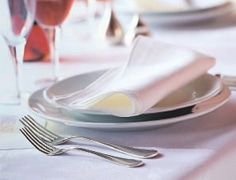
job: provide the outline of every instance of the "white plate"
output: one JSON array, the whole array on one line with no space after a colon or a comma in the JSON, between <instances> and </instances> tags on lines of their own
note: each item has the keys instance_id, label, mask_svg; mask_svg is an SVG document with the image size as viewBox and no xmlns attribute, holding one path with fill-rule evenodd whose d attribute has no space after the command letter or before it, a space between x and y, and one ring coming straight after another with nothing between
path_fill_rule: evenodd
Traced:
<instances>
[{"instance_id":1,"label":"white plate","mask_svg":"<svg viewBox=\"0 0 236 180\"><path fill-rule=\"evenodd\" d=\"M209 74L204 74L204 75L193 81L188 84L182 88L174 92L166 98L161 101L154 106L146 112L146 114L153 113L168 111L182 108L190 106L199 103L216 95L222 88L222 84L220 80L216 77ZM48 88L44 92L44 96L47 101L57 107L64 108L65 110L69 110L68 106L66 106L63 100L55 102L54 103L54 99L59 96L72 93L72 92L76 92L85 87L105 72L103 71L99 71L86 74L74 76L58 82ZM71 108L69 109L73 114L77 113L94 114L102 114L102 112L85 110L79 110Z\"/></svg>"},{"instance_id":2,"label":"white plate","mask_svg":"<svg viewBox=\"0 0 236 180\"><path fill-rule=\"evenodd\" d=\"M135 11L134 5L130 5L125 8L123 7L125 6L118 5L122 3L118 1L117 0L117 4L115 8L118 13L121 13L129 15L136 13L140 14L143 20L148 23L153 24L160 24L165 23L163 24L175 23L173 24L180 23L190 23L199 21L212 19L225 15L233 10L233 3L226 0L214 0L210 1L202 0L191 0L196 2L194 6L193 7L189 6L183 5L184 0L178 1L180 0L174 0L176 1L171 0L167 1L165 0L161 0L163 2L162 3L166 4L166 7L162 9L148 10ZM168 8L168 3L169 5L171 1L171 5L175 5L178 3L182 3L183 7L184 8ZM155 0L158 2L159 0Z\"/></svg>"},{"instance_id":3,"label":"white plate","mask_svg":"<svg viewBox=\"0 0 236 180\"><path fill-rule=\"evenodd\" d=\"M169 124L175 123L202 115L210 112L216 109L224 104L228 99L231 93L231 92L227 86L224 86L221 92L215 96L205 101L192 106L170 112L164 112L164 118L162 113L157 113L149 114L128 118L121 118L113 116L104 115L95 115L77 114L74 116L70 113L68 116L67 112L63 113L60 109L56 108L46 101L43 96L43 90L37 91L30 96L28 103L29 107L33 113L48 120L60 123L67 125L86 128L103 130L122 131L133 130L150 129Z\"/></svg>"}]
</instances>

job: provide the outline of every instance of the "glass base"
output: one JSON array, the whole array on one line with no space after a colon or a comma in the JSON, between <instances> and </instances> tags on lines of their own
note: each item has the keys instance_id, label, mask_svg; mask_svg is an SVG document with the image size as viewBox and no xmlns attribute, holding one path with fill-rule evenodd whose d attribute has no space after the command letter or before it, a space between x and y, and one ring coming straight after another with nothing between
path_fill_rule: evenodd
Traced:
<instances>
[{"instance_id":1,"label":"glass base","mask_svg":"<svg viewBox=\"0 0 236 180\"><path fill-rule=\"evenodd\" d=\"M5 105L20 105L21 103L21 101L20 96L14 95L10 95L4 94L6 95L1 95L0 98L0 104Z\"/></svg>"},{"instance_id":2,"label":"glass base","mask_svg":"<svg viewBox=\"0 0 236 180\"><path fill-rule=\"evenodd\" d=\"M20 95L12 94L5 94L0 95L0 105L22 105L27 103L28 101L28 99L30 95L30 93L24 92L25 93L20 93Z\"/></svg>"}]
</instances>

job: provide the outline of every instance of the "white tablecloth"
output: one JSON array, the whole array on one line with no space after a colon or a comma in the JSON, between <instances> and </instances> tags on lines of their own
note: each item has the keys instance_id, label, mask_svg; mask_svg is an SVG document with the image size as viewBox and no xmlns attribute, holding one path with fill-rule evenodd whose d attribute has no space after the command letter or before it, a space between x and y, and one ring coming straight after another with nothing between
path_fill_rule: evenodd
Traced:
<instances>
[{"instance_id":1,"label":"white tablecloth","mask_svg":"<svg viewBox=\"0 0 236 180\"><path fill-rule=\"evenodd\" d=\"M115 143L139 147L156 148L160 153L159 157L152 159L144 159L145 165L139 168L128 168L112 164L102 159L79 152L74 152L67 155L59 156L47 156L34 149L20 133L18 129L21 127L18 119L27 113L32 114L25 103L20 106L12 106L0 105L0 179L6 180L11 179L115 179L166 179L231 179L235 179L236 175L234 168L236 164L236 94L232 91L232 95L227 103L215 111L205 115L178 123L154 129L141 131L123 132L100 131L66 126L50 122L46 122L41 117L37 119L49 128L60 134L79 134L88 136L105 141L109 141ZM194 49L217 58L216 66L209 71L212 73L220 73L232 75L236 75L236 69L235 64L236 60L236 16L232 15L215 21L196 24L189 26L170 27L156 26L152 27L153 34L156 39ZM123 62L127 56L129 49L124 47L101 47L97 48L95 43L91 47L82 37L80 40L80 34L75 30L65 28L62 40L61 53L61 65L62 77L65 77L99 68L100 69L116 66ZM47 73L47 64L39 62L30 63L24 64L24 83L27 84L27 91L31 92L39 88L33 85L34 81ZM11 64L7 58L8 54L1 41L0 73L1 75L1 89L10 82ZM127 156L109 150L96 147L86 144L81 144L86 147L92 148L116 155L127 157ZM66 31L71 32L66 34Z\"/></svg>"}]
</instances>

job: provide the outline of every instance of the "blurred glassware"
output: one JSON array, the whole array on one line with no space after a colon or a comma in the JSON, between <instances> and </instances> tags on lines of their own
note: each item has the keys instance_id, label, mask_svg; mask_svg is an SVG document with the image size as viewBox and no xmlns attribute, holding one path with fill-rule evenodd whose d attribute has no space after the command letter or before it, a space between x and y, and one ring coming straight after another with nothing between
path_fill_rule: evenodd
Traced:
<instances>
[{"instance_id":1,"label":"blurred glassware","mask_svg":"<svg viewBox=\"0 0 236 180\"><path fill-rule=\"evenodd\" d=\"M151 34L150 30L148 26L141 18L139 14L135 14L130 25L130 26L127 31L124 38L124 43L125 45L129 45L132 44L133 40L138 36L140 35L145 36L151 36Z\"/></svg>"},{"instance_id":2,"label":"blurred glassware","mask_svg":"<svg viewBox=\"0 0 236 180\"><path fill-rule=\"evenodd\" d=\"M91 24L92 26L94 22L94 18L96 13L96 0L85 0L87 1L88 11L88 22L90 28Z\"/></svg>"},{"instance_id":3,"label":"blurred glassware","mask_svg":"<svg viewBox=\"0 0 236 180\"><path fill-rule=\"evenodd\" d=\"M15 69L14 68L15 84L16 91L11 93L5 94L1 96L0 103L9 104L19 104L21 101L22 89L20 81L21 81L21 66L23 62L24 48L25 48L26 38L32 26L34 20L35 10L35 1L29 0L0 0L0 31L8 46L10 50L12 57ZM3 84L1 88L5 88Z\"/></svg>"},{"instance_id":4,"label":"blurred glassware","mask_svg":"<svg viewBox=\"0 0 236 180\"><path fill-rule=\"evenodd\" d=\"M115 14L115 13L112 7L112 2L107 2L106 5L105 11L103 15L101 23L99 28L99 36L101 36L101 38L105 40L105 42L109 44L110 45L119 45L123 43L123 39L124 35L123 29Z\"/></svg>"},{"instance_id":5,"label":"blurred glassware","mask_svg":"<svg viewBox=\"0 0 236 180\"><path fill-rule=\"evenodd\" d=\"M44 29L47 35L50 47L50 61L53 67L52 73L53 73L51 78L45 79L40 80L38 83L46 85L50 85L51 83L56 82L59 78L60 73L59 60L58 47L60 35L61 26L62 24L65 20L68 15L73 4L74 0L35 0L36 2L36 20L39 25Z\"/></svg>"},{"instance_id":6,"label":"blurred glassware","mask_svg":"<svg viewBox=\"0 0 236 180\"><path fill-rule=\"evenodd\" d=\"M43 61L49 61L50 51L50 49L46 35L43 29L35 22L30 32L29 33L25 48L24 58L24 62Z\"/></svg>"}]
</instances>

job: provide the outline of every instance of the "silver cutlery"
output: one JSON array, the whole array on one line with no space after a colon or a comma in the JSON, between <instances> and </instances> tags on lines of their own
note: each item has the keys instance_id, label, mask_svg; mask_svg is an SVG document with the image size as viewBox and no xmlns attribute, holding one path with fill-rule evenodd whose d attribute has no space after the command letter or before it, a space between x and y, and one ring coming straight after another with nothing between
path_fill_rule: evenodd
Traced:
<instances>
[{"instance_id":1,"label":"silver cutlery","mask_svg":"<svg viewBox=\"0 0 236 180\"><path fill-rule=\"evenodd\" d=\"M233 90L236 90L236 76L232 76L219 74L214 75L218 77L221 79L221 80Z\"/></svg>"},{"instance_id":2,"label":"silver cutlery","mask_svg":"<svg viewBox=\"0 0 236 180\"><path fill-rule=\"evenodd\" d=\"M134 156L140 158L150 158L154 157L158 155L158 151L154 149L145 149L130 147L113 144L105 142L98 141L87 137L76 135L78 136L71 136L63 137L56 134L50 131L35 121L31 116L27 115L20 119L20 122L25 126L32 129L32 130L36 132L40 139L42 139L44 141L53 145L56 145L63 144L73 139L79 139L88 141L105 146L106 147L117 151L123 153Z\"/></svg>"},{"instance_id":3,"label":"silver cutlery","mask_svg":"<svg viewBox=\"0 0 236 180\"><path fill-rule=\"evenodd\" d=\"M33 131L27 127L23 127L25 128L21 128L20 130L22 133L35 148L39 150L39 151L51 156L58 155L74 150L86 152L100 157L105 159L116 164L123 165L129 167L138 167L143 165L144 164L142 161L133 159L128 159L110 155L96 151L88 149L78 147L78 146L69 147L65 148L58 148L46 143L47 142L42 141L37 135L35 135Z\"/></svg>"}]
</instances>

